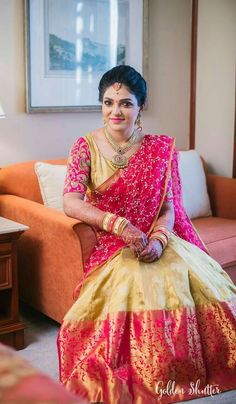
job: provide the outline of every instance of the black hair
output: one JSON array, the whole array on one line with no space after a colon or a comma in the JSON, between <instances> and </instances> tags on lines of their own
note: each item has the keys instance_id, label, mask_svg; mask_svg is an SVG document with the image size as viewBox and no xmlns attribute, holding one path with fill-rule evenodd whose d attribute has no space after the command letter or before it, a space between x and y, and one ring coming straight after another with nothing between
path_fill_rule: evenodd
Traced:
<instances>
[{"instance_id":1,"label":"black hair","mask_svg":"<svg viewBox=\"0 0 236 404\"><path fill-rule=\"evenodd\" d=\"M128 65L119 65L106 72L102 77L99 83L98 89L99 91L99 101L102 102L104 94L107 88L114 84L116 82L124 84L132 94L134 94L137 100L139 106L143 106L146 100L147 96L147 87L146 82L139 72L138 72L132 67Z\"/></svg>"}]
</instances>

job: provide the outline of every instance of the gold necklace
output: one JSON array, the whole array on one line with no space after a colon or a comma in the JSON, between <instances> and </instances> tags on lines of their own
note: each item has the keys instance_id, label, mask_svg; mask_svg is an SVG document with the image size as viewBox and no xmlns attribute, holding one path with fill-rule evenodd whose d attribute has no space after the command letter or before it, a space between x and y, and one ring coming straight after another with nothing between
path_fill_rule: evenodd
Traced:
<instances>
[{"instance_id":1,"label":"gold necklace","mask_svg":"<svg viewBox=\"0 0 236 404\"><path fill-rule=\"evenodd\" d=\"M117 168L125 168L128 164L128 159L124 154L133 147L136 141L137 137L137 131L134 130L130 137L127 141L125 146L122 146L118 144L106 128L104 128L105 137L116 153L112 158L111 162L114 167Z\"/></svg>"}]
</instances>

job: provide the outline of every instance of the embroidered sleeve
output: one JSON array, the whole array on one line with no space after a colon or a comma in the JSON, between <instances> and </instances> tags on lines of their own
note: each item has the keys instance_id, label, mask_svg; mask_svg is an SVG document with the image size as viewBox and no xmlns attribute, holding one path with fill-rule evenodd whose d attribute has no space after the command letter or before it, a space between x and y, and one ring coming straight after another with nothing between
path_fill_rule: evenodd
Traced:
<instances>
[{"instance_id":1,"label":"embroidered sleeve","mask_svg":"<svg viewBox=\"0 0 236 404\"><path fill-rule=\"evenodd\" d=\"M166 202L170 202L173 201L172 183L172 179L170 174L168 181L167 189L164 201Z\"/></svg>"},{"instance_id":2,"label":"embroidered sleeve","mask_svg":"<svg viewBox=\"0 0 236 404\"><path fill-rule=\"evenodd\" d=\"M84 138L79 138L74 144L71 149L68 159L67 166L67 171L65 181L63 194L71 192L78 192L83 195L86 193L87 188L89 180L90 170L90 152L88 144Z\"/></svg>"}]
</instances>

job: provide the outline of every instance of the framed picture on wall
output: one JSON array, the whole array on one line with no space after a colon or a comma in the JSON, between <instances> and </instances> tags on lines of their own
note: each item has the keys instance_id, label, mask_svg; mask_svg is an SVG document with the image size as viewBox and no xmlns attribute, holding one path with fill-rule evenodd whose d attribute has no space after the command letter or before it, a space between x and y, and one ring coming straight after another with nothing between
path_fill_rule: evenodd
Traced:
<instances>
[{"instance_id":1,"label":"framed picture on wall","mask_svg":"<svg viewBox=\"0 0 236 404\"><path fill-rule=\"evenodd\" d=\"M147 73L147 30L148 0L25 0L26 50L27 102L27 112L51 112L96 111L102 109L98 100L98 84L101 77L105 72L116 65L125 64L131 65L146 77Z\"/></svg>"}]
</instances>

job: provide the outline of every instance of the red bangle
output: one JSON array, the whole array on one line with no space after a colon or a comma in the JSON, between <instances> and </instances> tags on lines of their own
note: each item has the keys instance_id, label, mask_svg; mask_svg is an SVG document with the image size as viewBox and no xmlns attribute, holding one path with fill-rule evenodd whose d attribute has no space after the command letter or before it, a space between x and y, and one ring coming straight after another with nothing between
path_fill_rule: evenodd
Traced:
<instances>
[{"instance_id":1,"label":"red bangle","mask_svg":"<svg viewBox=\"0 0 236 404\"><path fill-rule=\"evenodd\" d=\"M108 224L108 232L111 232L112 233L113 228L114 224L117 219L117 216L115 216L111 218Z\"/></svg>"}]
</instances>

